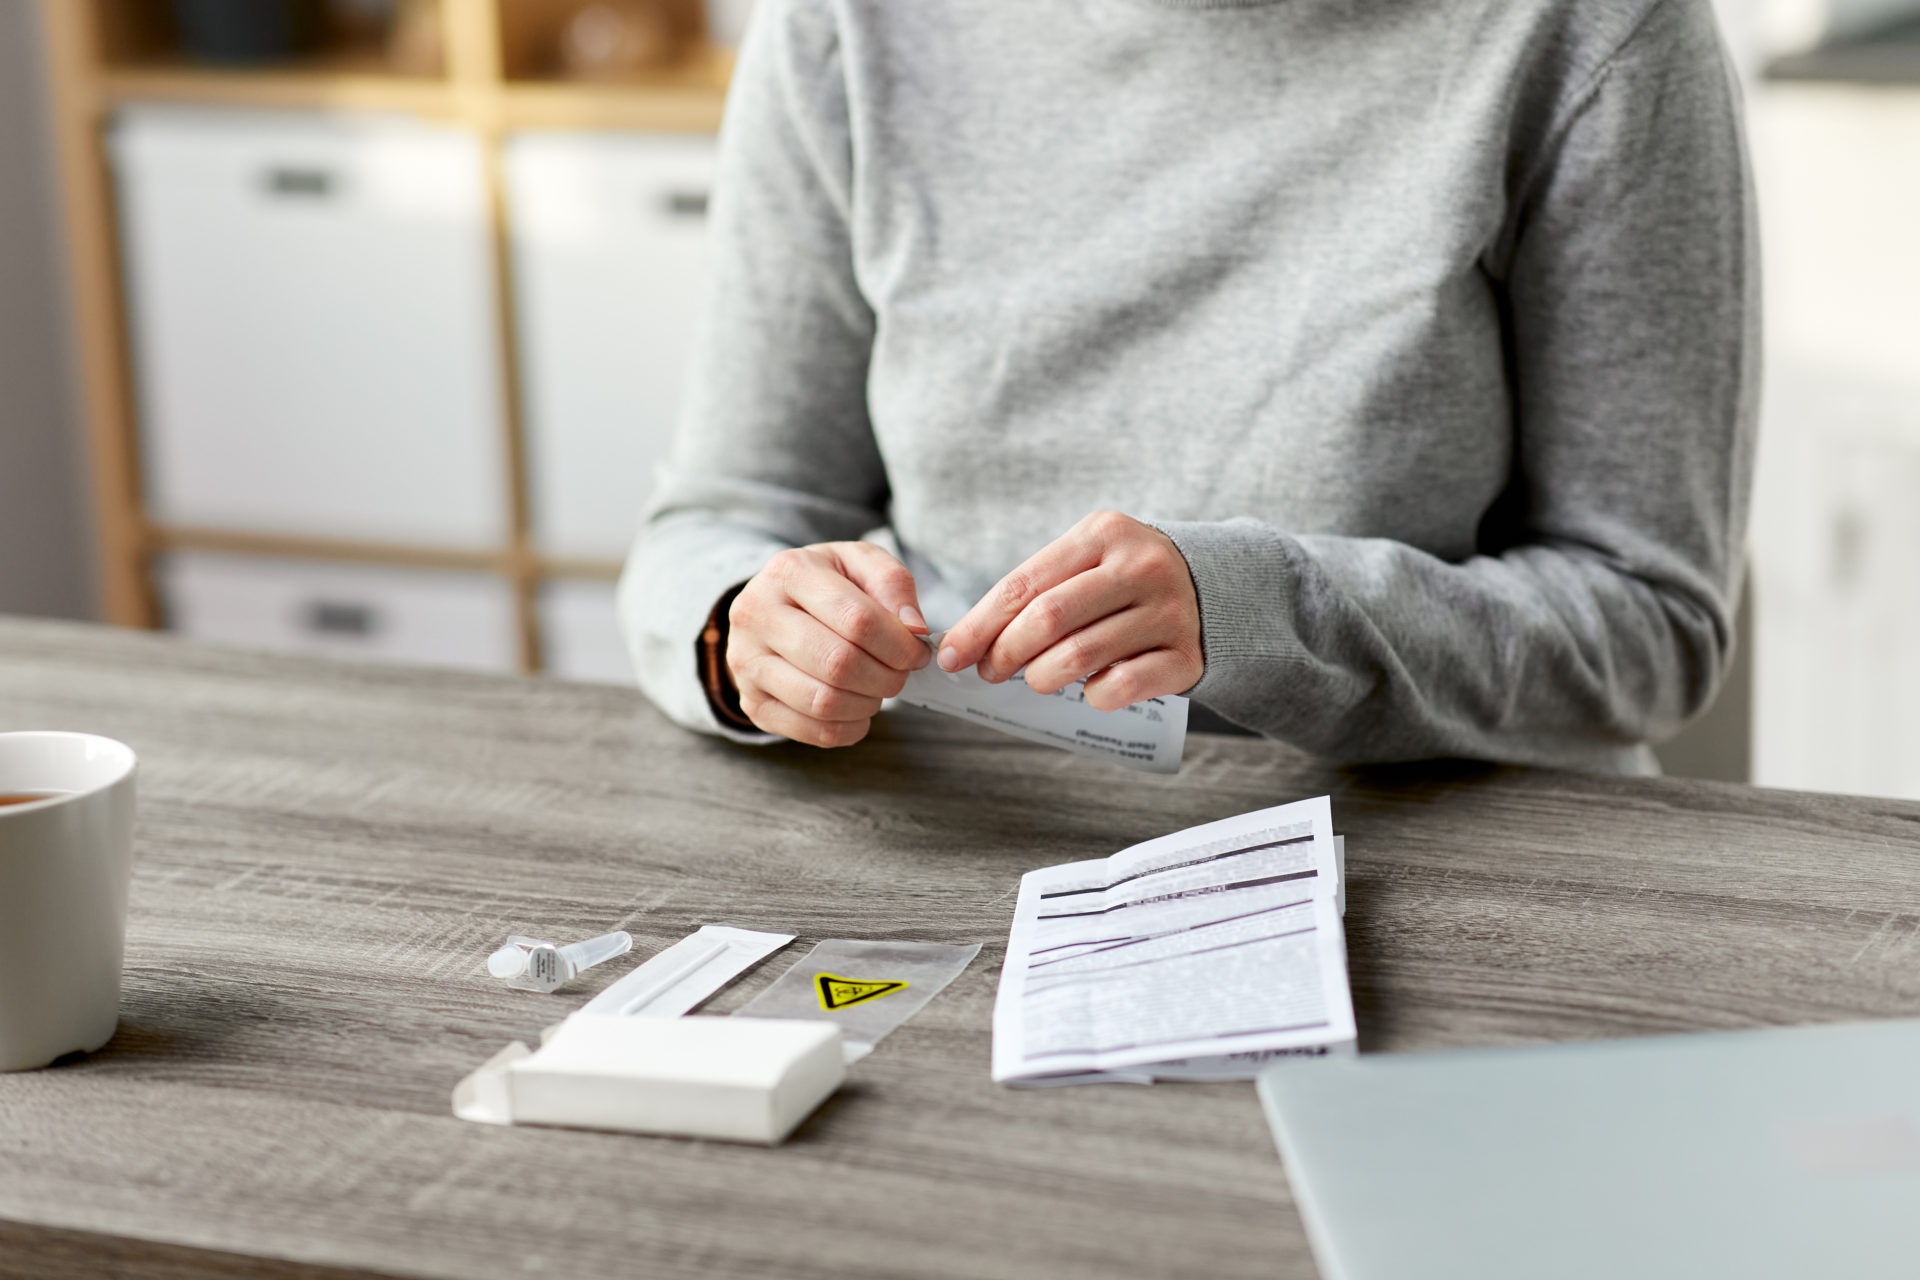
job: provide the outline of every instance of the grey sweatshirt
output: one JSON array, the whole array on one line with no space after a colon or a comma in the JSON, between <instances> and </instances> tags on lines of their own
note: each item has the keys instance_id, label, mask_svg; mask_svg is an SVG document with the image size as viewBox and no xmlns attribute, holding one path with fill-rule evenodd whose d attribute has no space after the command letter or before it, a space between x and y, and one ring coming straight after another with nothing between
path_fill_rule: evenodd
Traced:
<instances>
[{"instance_id":1,"label":"grey sweatshirt","mask_svg":"<svg viewBox=\"0 0 1920 1280\"><path fill-rule=\"evenodd\" d=\"M1630 770L1709 701L1728 660L1749 482L1758 347L1755 233L1737 93L1704 0L760 0L729 99L712 220L715 264L682 424L621 586L622 620L644 690L680 723L720 732L698 682L694 641L717 598L784 547L892 529L918 569L969 601L1088 512L1114 508L1157 524L1180 546L1198 587L1206 671L1190 696L1234 722L1339 761L1451 756Z\"/></svg>"}]
</instances>

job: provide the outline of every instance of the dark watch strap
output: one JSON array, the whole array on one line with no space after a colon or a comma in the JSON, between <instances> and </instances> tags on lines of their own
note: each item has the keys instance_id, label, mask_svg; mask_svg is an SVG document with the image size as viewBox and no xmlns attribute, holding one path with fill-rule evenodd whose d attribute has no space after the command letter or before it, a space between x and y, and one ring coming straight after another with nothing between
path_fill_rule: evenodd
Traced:
<instances>
[{"instance_id":1,"label":"dark watch strap","mask_svg":"<svg viewBox=\"0 0 1920 1280\"><path fill-rule=\"evenodd\" d=\"M723 723L748 732L758 732L757 728L742 710L738 691L726 667L725 655L730 626L729 607L746 584L744 582L731 588L719 598L696 642L696 658L703 688L716 715Z\"/></svg>"}]
</instances>

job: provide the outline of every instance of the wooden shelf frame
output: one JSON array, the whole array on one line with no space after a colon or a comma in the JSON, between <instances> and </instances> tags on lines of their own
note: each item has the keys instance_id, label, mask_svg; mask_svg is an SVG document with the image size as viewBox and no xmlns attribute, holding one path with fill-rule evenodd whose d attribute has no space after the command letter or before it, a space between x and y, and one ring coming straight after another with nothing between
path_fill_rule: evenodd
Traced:
<instances>
[{"instance_id":1,"label":"wooden shelf frame","mask_svg":"<svg viewBox=\"0 0 1920 1280\"><path fill-rule=\"evenodd\" d=\"M548 23L566 0L439 0L444 72L436 77L386 71L366 56L324 57L263 69L208 68L162 54L116 55L101 15L115 0L40 0L68 238L68 263L98 552L101 614L115 624L152 628L161 620L150 568L157 553L190 550L483 572L506 579L516 596L520 666L529 674L543 668L538 599L542 584L555 579L612 580L620 571L618 562L544 555L533 543L529 521L525 430L510 256L511 228L501 165L506 135L527 128L711 133L719 128L732 61L731 51L697 43L679 65L627 83L580 83L534 78L524 49L508 47L536 23ZM492 550L459 550L159 525L148 517L141 493L140 439L112 184L103 136L113 111L135 102L165 102L218 107L368 112L407 115L465 128L479 136L487 162L488 209L503 413L501 442L509 483L508 539Z\"/></svg>"},{"instance_id":2,"label":"wooden shelf frame","mask_svg":"<svg viewBox=\"0 0 1920 1280\"><path fill-rule=\"evenodd\" d=\"M345 540L244 532L176 525L150 524L146 528L146 552L151 555L174 551L199 551L284 558L489 573L510 577L522 569L541 580L558 578L609 581L617 579L623 566L618 559L550 555L535 551L518 552L511 547L494 550L437 547L414 544Z\"/></svg>"},{"instance_id":3,"label":"wooden shelf frame","mask_svg":"<svg viewBox=\"0 0 1920 1280\"><path fill-rule=\"evenodd\" d=\"M129 102L164 102L244 108L346 110L405 114L444 120L460 118L460 98L443 79L343 71L291 70L268 72L217 70L182 64L152 64L121 68L103 68L100 72L98 109L102 114Z\"/></svg>"}]
</instances>

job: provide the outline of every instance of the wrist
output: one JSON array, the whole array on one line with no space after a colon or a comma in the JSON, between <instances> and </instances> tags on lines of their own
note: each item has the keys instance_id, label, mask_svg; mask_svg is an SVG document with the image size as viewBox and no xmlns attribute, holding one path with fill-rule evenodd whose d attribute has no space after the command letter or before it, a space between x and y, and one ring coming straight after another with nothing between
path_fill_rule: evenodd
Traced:
<instances>
[{"instance_id":1,"label":"wrist","mask_svg":"<svg viewBox=\"0 0 1920 1280\"><path fill-rule=\"evenodd\" d=\"M741 708L739 692L726 663L726 653L730 630L729 614L732 603L745 585L743 581L722 594L710 614L696 642L697 669L710 707L719 721L724 725L751 732L757 729Z\"/></svg>"},{"instance_id":2,"label":"wrist","mask_svg":"<svg viewBox=\"0 0 1920 1280\"><path fill-rule=\"evenodd\" d=\"M1298 617L1302 576L1312 563L1300 541L1256 520L1238 518L1219 522L1160 521L1155 525L1172 539L1187 562L1196 591L1200 615L1203 675L1189 696L1226 710L1274 685L1281 673L1314 663L1300 636Z\"/></svg>"}]
</instances>

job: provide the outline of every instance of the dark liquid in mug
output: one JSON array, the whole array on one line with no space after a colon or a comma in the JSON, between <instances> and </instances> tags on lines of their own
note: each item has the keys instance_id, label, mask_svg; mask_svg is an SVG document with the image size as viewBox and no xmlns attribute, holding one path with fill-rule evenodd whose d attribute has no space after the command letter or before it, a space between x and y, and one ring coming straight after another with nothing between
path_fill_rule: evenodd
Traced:
<instances>
[{"instance_id":1,"label":"dark liquid in mug","mask_svg":"<svg viewBox=\"0 0 1920 1280\"><path fill-rule=\"evenodd\" d=\"M23 805L70 794L70 792L58 790L0 793L0 808L17 805Z\"/></svg>"}]
</instances>

